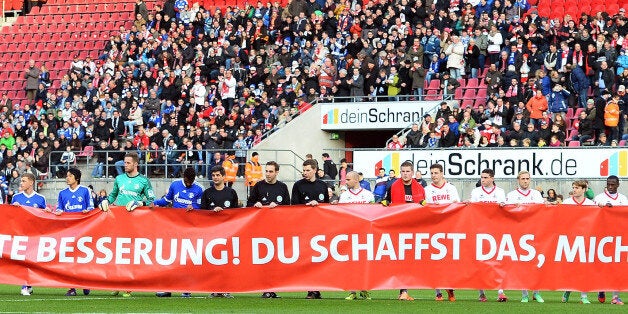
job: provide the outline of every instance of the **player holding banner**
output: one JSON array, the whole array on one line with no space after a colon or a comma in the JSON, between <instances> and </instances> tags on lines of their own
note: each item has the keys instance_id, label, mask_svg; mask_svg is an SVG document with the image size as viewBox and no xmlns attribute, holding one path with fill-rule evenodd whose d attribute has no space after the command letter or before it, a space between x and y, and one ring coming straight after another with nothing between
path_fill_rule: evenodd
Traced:
<instances>
[{"instance_id":1,"label":"player holding banner","mask_svg":"<svg viewBox=\"0 0 628 314\"><path fill-rule=\"evenodd\" d=\"M360 184L360 175L356 171L351 171L345 175L347 190L342 193L339 198L338 204L363 204L374 203L375 199L374 195L370 191L363 188ZM362 290L360 293L360 298L368 300L372 299L371 298L370 293L366 290ZM354 300L358 298L356 291L351 291L349 295L344 299L349 300Z\"/></svg>"},{"instance_id":2,"label":"player holding banner","mask_svg":"<svg viewBox=\"0 0 628 314\"><path fill-rule=\"evenodd\" d=\"M599 194L594 198L594 202L598 204L598 206L603 207L623 206L628 205L628 200L626 196L618 192L618 188L620 184L618 176L612 175L607 178L606 183L606 188L604 192ZM620 298L618 291L613 291L612 299L611 304L620 305L624 304ZM598 293L598 300L600 303L604 303L606 299L605 291L604 293L603 291Z\"/></svg>"},{"instance_id":3,"label":"player holding banner","mask_svg":"<svg viewBox=\"0 0 628 314\"><path fill-rule=\"evenodd\" d=\"M587 206L596 205L595 202L585 197L585 193L588 188L588 184L586 180L577 180L572 183L572 197L566 198L563 202L564 205L570 205ZM581 299L580 303L585 304L590 304L592 303L588 300L588 296L586 292L581 292ZM562 298L562 302L567 303L569 299L571 291L564 291Z\"/></svg>"},{"instance_id":4,"label":"player holding banner","mask_svg":"<svg viewBox=\"0 0 628 314\"><path fill-rule=\"evenodd\" d=\"M200 209L201 201L201 197L204 190L204 187L195 181L196 175L195 168L189 167L183 171L183 178L172 182L166 195L164 195L161 199L155 200L154 205L157 206L163 207L171 205L174 208L185 208L187 212L196 209ZM157 292L156 297L171 297L172 293L170 292ZM180 297L188 298L191 297L191 293L187 292L183 292Z\"/></svg>"},{"instance_id":5,"label":"player holding banner","mask_svg":"<svg viewBox=\"0 0 628 314\"><path fill-rule=\"evenodd\" d=\"M506 201L506 198L504 190L494 184L494 170L486 168L481 173L480 186L473 189L471 193L471 198L466 202L491 203L496 203L500 205L504 205ZM498 302L507 302L507 297L501 288L498 292ZM487 298L484 290L479 290L479 296L478 300L481 302L486 302Z\"/></svg>"},{"instance_id":6,"label":"player holding banner","mask_svg":"<svg viewBox=\"0 0 628 314\"><path fill-rule=\"evenodd\" d=\"M327 184L321 180L316 178L316 174L318 170L318 165L316 161L311 159L306 159L302 165L302 174L303 178L294 183L291 194L291 204L295 205L298 204L303 204L307 206L317 206L321 203L330 203L329 196L327 189ZM310 290L307 294L306 299L321 299L322 297L320 291Z\"/></svg>"},{"instance_id":7,"label":"player holding banner","mask_svg":"<svg viewBox=\"0 0 628 314\"><path fill-rule=\"evenodd\" d=\"M434 164L430 166L430 172L432 183L425 187L425 191L426 203L431 204L449 204L457 202L460 202L459 194L455 186L448 182L444 177L443 166L440 164ZM456 301L453 289L447 289L448 300L452 302ZM436 295L435 300L438 301L443 301L442 293L440 289L435 290Z\"/></svg>"},{"instance_id":8,"label":"player holding banner","mask_svg":"<svg viewBox=\"0 0 628 314\"><path fill-rule=\"evenodd\" d=\"M65 212L68 213L87 213L94 209L94 203L90 191L87 187L80 185L81 175L81 171L76 168L71 168L67 170L66 178L67 188L59 192L57 208L54 213L56 215L60 215ZM77 296L76 288L70 288L65 295L68 296ZM90 291L89 289L83 289L83 295L89 295Z\"/></svg>"},{"instance_id":9,"label":"player holding banner","mask_svg":"<svg viewBox=\"0 0 628 314\"><path fill-rule=\"evenodd\" d=\"M128 152L124 158L124 173L117 176L114 182L113 188L107 199L103 200L99 206L102 211L109 211L109 204L124 206L130 212L141 206L146 205L151 209L153 208L153 203L155 196L152 186L148 178L140 174L138 170L139 158L137 152ZM131 297L131 291L126 291L122 297ZM120 291L113 291L113 296L118 295Z\"/></svg>"},{"instance_id":10,"label":"player holding banner","mask_svg":"<svg viewBox=\"0 0 628 314\"><path fill-rule=\"evenodd\" d=\"M265 166L264 180L258 181L255 184L251 189L249 197L247 201L247 207L254 207L260 209L266 206L269 209L275 208L280 205L290 205L290 195L286 184L278 180L277 181L280 165L274 161L268 161ZM280 298L275 292L267 291L262 294L261 298Z\"/></svg>"},{"instance_id":11,"label":"player holding banner","mask_svg":"<svg viewBox=\"0 0 628 314\"><path fill-rule=\"evenodd\" d=\"M12 199L12 205L19 205L43 209L41 210L46 210L47 206L46 200L44 196L36 192L34 188L36 180L35 176L31 173L24 173L21 177L20 182L19 193L15 194ZM26 296L30 296L33 292L32 286L24 285L21 288L21 295Z\"/></svg>"},{"instance_id":12,"label":"player holding banner","mask_svg":"<svg viewBox=\"0 0 628 314\"><path fill-rule=\"evenodd\" d=\"M400 166L400 178L391 184L387 191L386 199L382 203L385 207L388 203L397 204L412 203L425 204L425 193L424 189L414 178L414 174L413 163L410 161L404 161ZM399 292L398 300L407 301L411 301L415 299L409 295L407 289L400 289Z\"/></svg>"},{"instance_id":13,"label":"player holding banner","mask_svg":"<svg viewBox=\"0 0 628 314\"><path fill-rule=\"evenodd\" d=\"M546 202L539 191L530 188L531 177L528 171L520 171L517 176L518 188L510 192L506 196L506 203L518 206L521 204L542 204ZM534 290L532 299L540 303L544 303L544 300L541 296L539 290ZM529 302L529 297L528 290L522 290L522 297L521 302L525 303Z\"/></svg>"}]
</instances>

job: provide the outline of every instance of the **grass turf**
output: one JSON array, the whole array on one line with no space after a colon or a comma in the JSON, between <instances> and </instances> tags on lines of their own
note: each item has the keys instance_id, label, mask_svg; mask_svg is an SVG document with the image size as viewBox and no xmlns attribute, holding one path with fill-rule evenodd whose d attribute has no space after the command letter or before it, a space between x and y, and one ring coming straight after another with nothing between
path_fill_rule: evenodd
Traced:
<instances>
[{"instance_id":1,"label":"grass turf","mask_svg":"<svg viewBox=\"0 0 628 314\"><path fill-rule=\"evenodd\" d=\"M313 312L320 313L357 312L388 313L426 311L437 313L466 312L499 313L527 313L539 311L551 313L561 312L578 313L605 312L625 312L628 308L610 304L611 294L607 293L606 304L600 304L597 299L597 293L589 293L590 306L579 304L579 293L573 292L568 304L561 303L561 292L546 292L542 293L546 303L540 304L533 301L526 304L520 302L521 293L517 291L506 291L510 301L503 303L495 302L497 291L486 291L490 302L482 303L477 301L477 291L463 290L456 292L457 302L437 302L433 300L434 295L433 290L410 290L410 295L417 299L413 301L396 301L397 290L371 291L372 300L358 300L348 301L343 298L349 294L345 292L322 292L323 300L305 300L305 292L279 293L282 299L261 299L259 294L234 294L234 299L207 298L207 294L196 293L190 298L181 298L177 292L170 298L157 298L154 293L133 293L132 297L111 296L111 291L94 291L88 296L83 296L81 289L77 289L79 295L75 297L64 297L66 289L57 289L34 287L34 294L30 296L20 296L18 286L0 285L0 313L13 312L17 313L32 312L79 312L83 313L96 312L144 312L158 312L162 313L177 312L200 313L215 312L278 313Z\"/></svg>"}]
</instances>

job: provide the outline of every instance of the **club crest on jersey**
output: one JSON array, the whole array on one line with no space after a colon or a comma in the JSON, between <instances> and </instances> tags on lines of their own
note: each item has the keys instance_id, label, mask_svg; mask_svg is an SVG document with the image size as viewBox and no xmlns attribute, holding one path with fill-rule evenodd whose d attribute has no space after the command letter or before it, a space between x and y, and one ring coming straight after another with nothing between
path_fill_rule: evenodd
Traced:
<instances>
[{"instance_id":1,"label":"club crest on jersey","mask_svg":"<svg viewBox=\"0 0 628 314\"><path fill-rule=\"evenodd\" d=\"M277 196L277 202L282 202L283 199L281 195Z\"/></svg>"},{"instance_id":2,"label":"club crest on jersey","mask_svg":"<svg viewBox=\"0 0 628 314\"><path fill-rule=\"evenodd\" d=\"M134 186L134 190L135 188L136 190L140 188L139 184L135 184Z\"/></svg>"},{"instance_id":3,"label":"club crest on jersey","mask_svg":"<svg viewBox=\"0 0 628 314\"><path fill-rule=\"evenodd\" d=\"M191 191L188 195L188 196L191 200L194 196L194 193L191 193Z\"/></svg>"},{"instance_id":4,"label":"club crest on jersey","mask_svg":"<svg viewBox=\"0 0 628 314\"><path fill-rule=\"evenodd\" d=\"M84 199L80 196L76 199L80 202L84 201L82 200Z\"/></svg>"},{"instance_id":5,"label":"club crest on jersey","mask_svg":"<svg viewBox=\"0 0 628 314\"><path fill-rule=\"evenodd\" d=\"M320 193L322 194L319 194L318 198L320 201L324 200L324 194Z\"/></svg>"},{"instance_id":6,"label":"club crest on jersey","mask_svg":"<svg viewBox=\"0 0 628 314\"><path fill-rule=\"evenodd\" d=\"M225 201L224 204L225 207L230 207L231 204L230 201Z\"/></svg>"}]
</instances>

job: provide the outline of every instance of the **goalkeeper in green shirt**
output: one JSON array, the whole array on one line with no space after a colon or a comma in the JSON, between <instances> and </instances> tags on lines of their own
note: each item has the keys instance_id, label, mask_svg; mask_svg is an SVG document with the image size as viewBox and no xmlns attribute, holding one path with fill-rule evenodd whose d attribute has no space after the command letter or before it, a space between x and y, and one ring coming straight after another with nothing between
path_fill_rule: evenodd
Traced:
<instances>
[{"instance_id":1,"label":"goalkeeper in green shirt","mask_svg":"<svg viewBox=\"0 0 628 314\"><path fill-rule=\"evenodd\" d=\"M124 165L125 173L117 176L114 182L113 189L107 199L103 200L99 206L102 211L109 211L109 204L113 203L114 205L123 206L130 212L141 206L148 206L152 210L155 196L152 186L148 178L140 174L138 170L139 158L137 152L128 152L124 158ZM122 295L125 297L131 297L131 291L127 291ZM120 292L116 291L112 294L116 295Z\"/></svg>"}]
</instances>

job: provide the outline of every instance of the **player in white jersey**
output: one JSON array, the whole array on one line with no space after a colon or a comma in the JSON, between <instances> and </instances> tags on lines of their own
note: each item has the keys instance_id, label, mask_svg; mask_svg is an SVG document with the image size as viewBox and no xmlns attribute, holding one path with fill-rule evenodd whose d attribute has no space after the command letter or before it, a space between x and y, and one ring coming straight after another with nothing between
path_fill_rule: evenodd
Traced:
<instances>
[{"instance_id":1,"label":"player in white jersey","mask_svg":"<svg viewBox=\"0 0 628 314\"><path fill-rule=\"evenodd\" d=\"M612 175L607 178L606 183L606 188L604 192L599 194L594 198L594 202L598 204L598 206L603 207L611 207L617 205L628 205L628 198L624 195L618 192L618 188L620 184L618 176ZM620 298L618 291L613 291L613 294L611 304L620 305L624 304ZM598 292L598 299L600 303L604 303L606 299L605 292Z\"/></svg>"},{"instance_id":2,"label":"player in white jersey","mask_svg":"<svg viewBox=\"0 0 628 314\"><path fill-rule=\"evenodd\" d=\"M506 198L504 190L494 184L494 170L486 168L481 173L480 186L473 189L470 197L469 202L492 203L496 203L502 205L506 203ZM498 302L507 302L507 297L501 288L498 292ZM487 298L484 290L479 290L479 302L486 302Z\"/></svg>"},{"instance_id":3,"label":"player in white jersey","mask_svg":"<svg viewBox=\"0 0 628 314\"><path fill-rule=\"evenodd\" d=\"M531 177L528 171L520 171L517 177L518 187L506 195L506 203L518 206L522 204L542 204L546 202L539 191L530 188ZM544 303L544 300L541 296L539 290L534 290L532 299L540 303ZM521 302L525 303L529 302L529 297L528 290L522 290L522 297Z\"/></svg>"},{"instance_id":4,"label":"player in white jersey","mask_svg":"<svg viewBox=\"0 0 628 314\"><path fill-rule=\"evenodd\" d=\"M588 184L586 180L577 180L572 183L572 193L571 197L565 199L562 204L569 205L591 206L597 204L593 201L585 197L585 193L588 188ZM580 303L585 304L589 304L591 303L588 299L586 292L581 292L581 299ZM562 302L564 303L568 302L570 295L571 291L564 291L562 298Z\"/></svg>"},{"instance_id":5,"label":"player in white jersey","mask_svg":"<svg viewBox=\"0 0 628 314\"><path fill-rule=\"evenodd\" d=\"M373 193L365 189L360 186L360 181L358 172L352 171L345 175L346 180L347 190L342 193L339 198L338 204L366 204L375 202L375 197ZM369 292L363 289L360 293L360 298L370 300L371 298ZM349 295L344 299L349 300L354 300L358 298L356 292L357 291L351 291Z\"/></svg>"},{"instance_id":6,"label":"player in white jersey","mask_svg":"<svg viewBox=\"0 0 628 314\"><path fill-rule=\"evenodd\" d=\"M347 190L342 193L339 198L339 204L355 203L357 204L374 203L374 196L372 192L363 188L360 186L359 175L357 172L351 171L346 175L347 179L346 186L347 184Z\"/></svg>"},{"instance_id":7,"label":"player in white jersey","mask_svg":"<svg viewBox=\"0 0 628 314\"><path fill-rule=\"evenodd\" d=\"M432 182L425 187L425 196L427 204L449 204L460 201L459 195L456 187L450 183L444 178L443 167L441 164L434 164L430 166L430 174ZM454 289L446 289L449 301L454 302L455 300ZM436 295L435 300L438 301L443 301L442 293L440 289L435 290Z\"/></svg>"},{"instance_id":8,"label":"player in white jersey","mask_svg":"<svg viewBox=\"0 0 628 314\"><path fill-rule=\"evenodd\" d=\"M456 187L447 181L444 177L443 169L442 165L438 164L433 164L430 168L430 172L432 183L427 185L425 189L426 204L449 204L457 202L461 202L460 201L459 195Z\"/></svg>"},{"instance_id":9,"label":"player in white jersey","mask_svg":"<svg viewBox=\"0 0 628 314\"><path fill-rule=\"evenodd\" d=\"M506 200L505 193L502 188L498 187L494 184L494 171L491 169L484 169L481 174L481 185L477 187L472 190L471 195L470 202L495 203L501 204L505 204Z\"/></svg>"}]
</instances>

